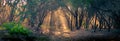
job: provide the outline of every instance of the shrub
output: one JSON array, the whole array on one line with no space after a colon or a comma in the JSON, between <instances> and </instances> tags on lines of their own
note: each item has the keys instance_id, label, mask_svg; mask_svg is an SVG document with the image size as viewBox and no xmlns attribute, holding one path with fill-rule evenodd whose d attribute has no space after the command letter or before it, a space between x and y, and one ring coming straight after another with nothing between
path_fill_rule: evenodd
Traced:
<instances>
[{"instance_id":1,"label":"shrub","mask_svg":"<svg viewBox=\"0 0 120 41\"><path fill-rule=\"evenodd\" d=\"M27 28L23 26L19 23L11 22L7 23L3 23L2 27L4 27L11 35L14 34L27 35L31 34L33 32Z\"/></svg>"},{"instance_id":2,"label":"shrub","mask_svg":"<svg viewBox=\"0 0 120 41\"><path fill-rule=\"evenodd\" d=\"M49 41L49 37L48 37L44 35L35 35L38 33L33 33L32 30L30 30L27 28L23 26L19 23L11 22L7 23L3 23L1 26L6 29L4 30L9 32L6 32L10 35L5 36L1 35L3 36L2 39L5 40L16 41L20 40L21 41ZM6 37L10 37L8 38L6 40ZM45 36L43 37L40 36ZM19 40L16 40L17 39Z\"/></svg>"}]
</instances>

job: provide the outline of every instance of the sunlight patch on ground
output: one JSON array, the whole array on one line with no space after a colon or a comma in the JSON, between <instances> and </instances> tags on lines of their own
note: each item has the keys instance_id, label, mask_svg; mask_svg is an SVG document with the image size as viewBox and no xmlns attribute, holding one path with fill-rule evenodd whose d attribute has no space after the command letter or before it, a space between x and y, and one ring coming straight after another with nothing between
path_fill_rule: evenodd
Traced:
<instances>
[{"instance_id":1,"label":"sunlight patch on ground","mask_svg":"<svg viewBox=\"0 0 120 41\"><path fill-rule=\"evenodd\" d=\"M58 32L54 32L55 36L57 36L61 35L61 32L57 31Z\"/></svg>"},{"instance_id":2,"label":"sunlight patch on ground","mask_svg":"<svg viewBox=\"0 0 120 41\"><path fill-rule=\"evenodd\" d=\"M71 35L67 33L63 33L63 36L66 37L70 37Z\"/></svg>"}]
</instances>

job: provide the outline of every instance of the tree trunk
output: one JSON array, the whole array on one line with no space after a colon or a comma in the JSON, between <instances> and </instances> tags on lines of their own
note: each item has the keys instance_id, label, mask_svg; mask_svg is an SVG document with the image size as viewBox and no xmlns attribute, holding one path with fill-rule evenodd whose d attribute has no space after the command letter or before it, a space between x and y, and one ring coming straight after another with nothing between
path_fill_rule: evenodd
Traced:
<instances>
[{"instance_id":1,"label":"tree trunk","mask_svg":"<svg viewBox=\"0 0 120 41\"><path fill-rule=\"evenodd\" d=\"M13 20L15 8L13 6L12 9L10 13L9 20L9 22L12 22Z\"/></svg>"}]
</instances>

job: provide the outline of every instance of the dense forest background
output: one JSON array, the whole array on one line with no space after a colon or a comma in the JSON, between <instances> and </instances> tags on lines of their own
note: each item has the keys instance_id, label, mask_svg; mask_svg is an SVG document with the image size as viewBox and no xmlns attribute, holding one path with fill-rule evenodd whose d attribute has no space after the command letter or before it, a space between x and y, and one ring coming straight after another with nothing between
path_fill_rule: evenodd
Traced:
<instances>
[{"instance_id":1,"label":"dense forest background","mask_svg":"<svg viewBox=\"0 0 120 41\"><path fill-rule=\"evenodd\" d=\"M7 31L11 33L12 32L19 31L16 33L21 32L18 30L22 30L21 33L26 32L24 31L28 31L28 32L24 33L25 34L29 33L29 35L31 31L32 32L35 33L36 36L36 32L38 34L41 36L41 34L48 36L51 36L53 39L53 36L57 36L58 38L58 36L71 37L70 35L73 35L78 33L77 37L79 34L80 36L79 32L87 31L96 32L103 31L104 33L104 29L105 30L109 32L112 32L114 30L119 30L120 28L120 0L0 0L0 29L1 29L0 31L2 32L7 29ZM120 31L116 32L119 33L119 32ZM58 40L53 40L56 41ZM86 34L88 34L87 32ZM25 29L27 30L24 30ZM29 31L29 29L30 31L30 32Z\"/></svg>"}]
</instances>

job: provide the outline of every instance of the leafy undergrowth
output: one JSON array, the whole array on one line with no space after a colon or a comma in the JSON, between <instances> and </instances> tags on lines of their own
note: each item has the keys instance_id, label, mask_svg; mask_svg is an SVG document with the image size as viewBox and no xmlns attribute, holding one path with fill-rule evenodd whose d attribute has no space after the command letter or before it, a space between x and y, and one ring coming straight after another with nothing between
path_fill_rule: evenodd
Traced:
<instances>
[{"instance_id":1,"label":"leafy undergrowth","mask_svg":"<svg viewBox=\"0 0 120 41\"><path fill-rule=\"evenodd\" d=\"M36 34L32 32L33 31L23 26L19 23L11 22L7 23L3 23L0 27L2 30L0 30L0 41L50 41L49 37L48 37L45 35L36 35Z\"/></svg>"},{"instance_id":2,"label":"leafy undergrowth","mask_svg":"<svg viewBox=\"0 0 120 41\"><path fill-rule=\"evenodd\" d=\"M66 33L67 34L71 37L66 37L60 36L62 37L54 36L55 35L51 36L53 35L49 36L37 33L34 32L27 28L23 26L19 23L11 22L7 23L5 23L0 26L0 41L118 41L119 40L120 41L120 35L118 34L119 32L119 30L111 30L110 32L104 31L105 30L98 32L100 31L92 32L88 30L89 31L79 30Z\"/></svg>"}]
</instances>

